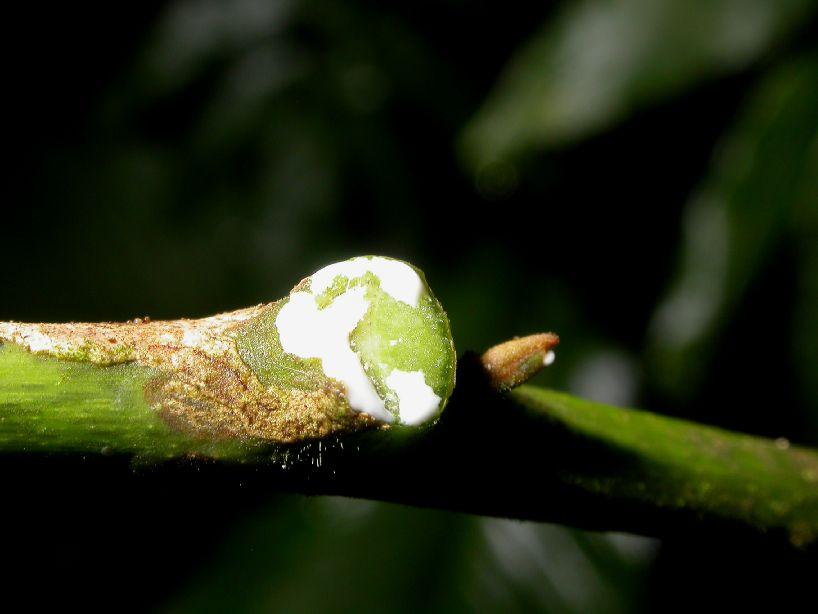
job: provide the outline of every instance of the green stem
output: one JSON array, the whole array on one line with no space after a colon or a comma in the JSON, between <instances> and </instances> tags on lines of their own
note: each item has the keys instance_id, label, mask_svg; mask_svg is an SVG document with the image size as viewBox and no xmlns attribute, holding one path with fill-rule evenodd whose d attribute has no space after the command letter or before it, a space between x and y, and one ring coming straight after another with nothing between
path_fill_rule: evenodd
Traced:
<instances>
[{"instance_id":1,"label":"green stem","mask_svg":"<svg viewBox=\"0 0 818 614\"><path fill-rule=\"evenodd\" d=\"M543 428L559 428L567 437L596 448L591 471L581 459L566 466L563 476L570 483L589 493L650 506L663 510L744 523L760 531L783 530L795 544L806 544L818 537L818 455L815 451L791 445L786 439L773 440L741 434L642 411L626 410L591 402L553 391L525 387L511 393L514 401L525 408L531 419L543 424Z\"/></svg>"},{"instance_id":2,"label":"green stem","mask_svg":"<svg viewBox=\"0 0 818 614\"><path fill-rule=\"evenodd\" d=\"M438 424L427 428L403 427L373 430L285 446L249 441L207 439L174 430L145 403L143 386L153 376L149 369L129 364L106 366L35 356L10 344L0 347L0 453L39 452L130 455L142 459L184 459L206 457L239 474L239 464L251 467L256 480L272 481L275 488L299 492L366 497L482 514L549 521L603 530L624 530L657 536L683 528L708 526L733 527L784 537L796 545L813 547L818 539L818 453L783 442L745 435L641 411L621 409L526 385L503 396L494 391L478 359L470 354L461 360L456 391Z\"/></svg>"},{"instance_id":3,"label":"green stem","mask_svg":"<svg viewBox=\"0 0 818 614\"><path fill-rule=\"evenodd\" d=\"M193 455L240 459L252 453L259 446L232 441L213 441L174 430L151 409L145 399L145 387L156 374L152 369L130 363L100 366L85 362L38 356L12 344L0 344L0 453L29 453L129 454L142 459L158 460Z\"/></svg>"}]
</instances>

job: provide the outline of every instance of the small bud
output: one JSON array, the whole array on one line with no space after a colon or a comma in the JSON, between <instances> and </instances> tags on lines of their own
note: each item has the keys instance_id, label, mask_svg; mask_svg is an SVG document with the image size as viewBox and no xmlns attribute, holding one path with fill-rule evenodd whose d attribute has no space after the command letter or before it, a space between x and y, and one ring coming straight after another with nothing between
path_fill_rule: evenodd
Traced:
<instances>
[{"instance_id":1,"label":"small bud","mask_svg":"<svg viewBox=\"0 0 818 614\"><path fill-rule=\"evenodd\" d=\"M553 350L559 343L559 337L552 333L541 333L511 340L493 347L484 353L481 360L493 386L500 391L504 391L520 385L538 373L543 367L551 365L555 359L555 354Z\"/></svg>"}]
</instances>

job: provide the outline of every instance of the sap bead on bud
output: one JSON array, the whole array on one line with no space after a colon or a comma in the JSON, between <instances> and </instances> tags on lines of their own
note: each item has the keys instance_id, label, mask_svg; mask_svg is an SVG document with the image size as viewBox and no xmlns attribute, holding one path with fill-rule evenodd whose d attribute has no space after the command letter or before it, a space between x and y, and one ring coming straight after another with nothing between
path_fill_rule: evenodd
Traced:
<instances>
[{"instance_id":1,"label":"sap bead on bud","mask_svg":"<svg viewBox=\"0 0 818 614\"><path fill-rule=\"evenodd\" d=\"M442 307L432 293L421 271L404 262L384 257L358 257L324 267L297 285L288 297L275 304L263 325L261 336L256 335L256 345L266 336L274 341L267 356L260 357L249 351L244 352L244 358L262 379L284 390L333 390L335 420L344 420L351 412L368 420L388 424L419 425L435 418L446 404L454 385L456 358L448 320Z\"/></svg>"},{"instance_id":2,"label":"sap bead on bud","mask_svg":"<svg viewBox=\"0 0 818 614\"><path fill-rule=\"evenodd\" d=\"M419 425L435 417L447 401L454 385L455 355L448 321L442 307L431 292L421 272L404 262L381 257L360 257L327 266L306 279L294 289L277 314L275 322L282 350L300 360L319 360L324 376L340 383L350 408L386 423Z\"/></svg>"}]
</instances>

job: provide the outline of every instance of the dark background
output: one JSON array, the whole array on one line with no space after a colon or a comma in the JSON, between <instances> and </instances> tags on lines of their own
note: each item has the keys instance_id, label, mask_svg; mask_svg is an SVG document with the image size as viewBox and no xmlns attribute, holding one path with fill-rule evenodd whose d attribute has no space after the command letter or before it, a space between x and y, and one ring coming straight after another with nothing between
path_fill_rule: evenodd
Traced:
<instances>
[{"instance_id":1,"label":"dark background","mask_svg":"<svg viewBox=\"0 0 818 614\"><path fill-rule=\"evenodd\" d=\"M408 260L422 268L450 317L458 350L479 350L514 335L554 329L563 338L557 361L537 382L607 402L636 406L807 445L818 445L818 7L805 0L566 2L556 5L450 1L406 3L236 0L19 6L4 10L2 240L0 244L0 319L55 321L199 316L279 298L297 281L328 262L359 254L384 254ZM458 515L351 500L278 496L226 476L135 467L119 459L5 458L0 461L4 542L1 601L86 609L214 611L489 611L618 612L788 602L810 593L818 565L801 552L710 533L653 539Z\"/></svg>"}]
</instances>

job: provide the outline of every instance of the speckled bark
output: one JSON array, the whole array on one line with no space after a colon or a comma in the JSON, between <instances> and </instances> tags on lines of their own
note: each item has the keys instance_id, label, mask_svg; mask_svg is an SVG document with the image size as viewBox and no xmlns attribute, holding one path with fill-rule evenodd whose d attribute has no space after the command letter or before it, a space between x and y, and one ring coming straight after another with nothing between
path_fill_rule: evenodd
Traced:
<instances>
[{"instance_id":1,"label":"speckled bark","mask_svg":"<svg viewBox=\"0 0 818 614\"><path fill-rule=\"evenodd\" d=\"M199 437L251 439L284 442L323 437L334 432L356 430L374 425L374 419L349 410L342 391L329 380L316 389L304 390L279 385L265 386L237 352L236 339L248 325L274 307L273 302L197 320L152 321L139 319L123 323L30 324L10 322L0 323L0 342L13 343L37 355L92 364L102 369L121 364L130 363L154 369L158 374L145 385L145 399L164 421L174 429Z\"/></svg>"}]
</instances>

